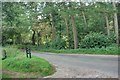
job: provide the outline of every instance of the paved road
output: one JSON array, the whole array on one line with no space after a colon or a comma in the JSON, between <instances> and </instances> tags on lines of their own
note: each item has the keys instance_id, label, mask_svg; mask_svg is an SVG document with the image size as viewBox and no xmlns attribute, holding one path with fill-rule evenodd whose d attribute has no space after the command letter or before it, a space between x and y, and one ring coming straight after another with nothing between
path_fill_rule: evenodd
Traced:
<instances>
[{"instance_id":1,"label":"paved road","mask_svg":"<svg viewBox=\"0 0 120 80\"><path fill-rule=\"evenodd\" d=\"M73 54L58 54L43 52L32 52L32 55L37 56L43 58L47 60L52 64L55 65L57 71L56 72L56 73L50 76L47 77L54 78L97 78L95 77L100 78L110 78L110 77L114 78L118 78L118 56L108 56L89 55Z\"/></svg>"}]
</instances>

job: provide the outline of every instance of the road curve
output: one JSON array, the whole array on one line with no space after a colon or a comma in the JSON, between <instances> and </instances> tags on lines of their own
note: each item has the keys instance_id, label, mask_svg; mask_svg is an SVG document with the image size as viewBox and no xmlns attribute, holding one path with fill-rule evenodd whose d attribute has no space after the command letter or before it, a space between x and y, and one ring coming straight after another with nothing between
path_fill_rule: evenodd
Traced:
<instances>
[{"instance_id":1,"label":"road curve","mask_svg":"<svg viewBox=\"0 0 120 80\"><path fill-rule=\"evenodd\" d=\"M44 52L32 52L32 55L37 56L43 58L47 60L52 64L55 65L56 69L57 70L55 74L52 75L47 77L48 78L118 78L118 56L109 56L101 55L103 56L99 55L90 55L74 54L59 54Z\"/></svg>"}]
</instances>

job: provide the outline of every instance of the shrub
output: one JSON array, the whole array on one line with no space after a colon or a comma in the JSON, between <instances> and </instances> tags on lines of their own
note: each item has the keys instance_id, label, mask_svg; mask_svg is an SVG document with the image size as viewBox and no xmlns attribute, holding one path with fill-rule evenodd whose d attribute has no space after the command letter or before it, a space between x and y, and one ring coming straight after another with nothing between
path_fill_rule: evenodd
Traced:
<instances>
[{"instance_id":1,"label":"shrub","mask_svg":"<svg viewBox=\"0 0 120 80\"><path fill-rule=\"evenodd\" d=\"M111 44L111 40L105 35L101 33L91 33L87 35L83 38L85 39L82 39L80 46L80 47L85 48L96 48L94 47L100 48L109 46Z\"/></svg>"},{"instance_id":2,"label":"shrub","mask_svg":"<svg viewBox=\"0 0 120 80\"><path fill-rule=\"evenodd\" d=\"M6 54L8 58L13 57L17 57L15 56L20 55L21 52L15 48L7 47L2 49L6 51Z\"/></svg>"},{"instance_id":3,"label":"shrub","mask_svg":"<svg viewBox=\"0 0 120 80\"><path fill-rule=\"evenodd\" d=\"M61 37L58 37L52 42L51 47L55 49L65 49L66 44L65 40L60 38Z\"/></svg>"}]
</instances>

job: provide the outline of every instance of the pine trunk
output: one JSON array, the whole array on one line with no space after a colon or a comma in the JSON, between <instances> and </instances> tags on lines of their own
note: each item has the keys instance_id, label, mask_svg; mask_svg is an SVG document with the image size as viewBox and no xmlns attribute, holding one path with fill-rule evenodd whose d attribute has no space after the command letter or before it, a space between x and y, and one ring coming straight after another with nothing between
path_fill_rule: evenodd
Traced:
<instances>
[{"instance_id":1,"label":"pine trunk","mask_svg":"<svg viewBox=\"0 0 120 80\"><path fill-rule=\"evenodd\" d=\"M115 29L116 41L117 45L119 45L119 37L118 28L118 24L117 13L115 11L114 16L114 25ZM116 5L114 1L113 2L113 6L116 11Z\"/></svg>"},{"instance_id":2,"label":"pine trunk","mask_svg":"<svg viewBox=\"0 0 120 80\"><path fill-rule=\"evenodd\" d=\"M85 26L86 27L87 27L87 23L85 15L86 14L82 11L83 18Z\"/></svg>"},{"instance_id":3,"label":"pine trunk","mask_svg":"<svg viewBox=\"0 0 120 80\"><path fill-rule=\"evenodd\" d=\"M75 26L74 17L75 16L71 16L71 20L73 33L74 45L74 49L77 49L78 45L78 41L77 34L77 30Z\"/></svg>"},{"instance_id":4,"label":"pine trunk","mask_svg":"<svg viewBox=\"0 0 120 80\"><path fill-rule=\"evenodd\" d=\"M105 16L106 23L107 35L110 36L110 34L109 23L107 13Z\"/></svg>"},{"instance_id":5,"label":"pine trunk","mask_svg":"<svg viewBox=\"0 0 120 80\"><path fill-rule=\"evenodd\" d=\"M69 33L68 22L66 18L65 18L66 30L66 35L68 40L66 44L67 48L69 48Z\"/></svg>"},{"instance_id":6,"label":"pine trunk","mask_svg":"<svg viewBox=\"0 0 120 80\"><path fill-rule=\"evenodd\" d=\"M65 17L65 21L66 29L66 33L67 37L69 37L69 33L68 26L68 22L66 18Z\"/></svg>"},{"instance_id":7,"label":"pine trunk","mask_svg":"<svg viewBox=\"0 0 120 80\"><path fill-rule=\"evenodd\" d=\"M55 35L56 31L56 30L54 26L53 17L51 13L50 15L51 27L52 36L52 40L56 39L55 38L56 33Z\"/></svg>"}]
</instances>

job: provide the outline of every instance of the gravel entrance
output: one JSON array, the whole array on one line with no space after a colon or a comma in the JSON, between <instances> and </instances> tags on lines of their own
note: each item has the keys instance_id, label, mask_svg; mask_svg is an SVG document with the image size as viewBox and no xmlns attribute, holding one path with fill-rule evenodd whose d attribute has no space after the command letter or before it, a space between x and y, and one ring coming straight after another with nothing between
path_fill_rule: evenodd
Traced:
<instances>
[{"instance_id":1,"label":"gravel entrance","mask_svg":"<svg viewBox=\"0 0 120 80\"><path fill-rule=\"evenodd\" d=\"M80 69L76 68L78 69L75 69L70 67L62 66L60 67L56 66L57 72L54 74L50 76L44 77L45 78L117 78L115 76L111 76L99 71L87 69L78 68Z\"/></svg>"}]
</instances>

